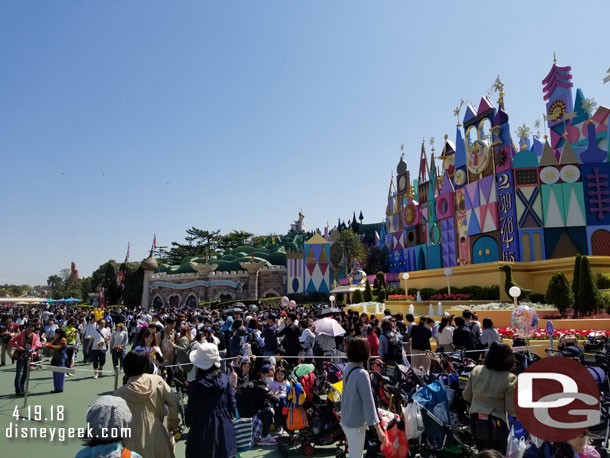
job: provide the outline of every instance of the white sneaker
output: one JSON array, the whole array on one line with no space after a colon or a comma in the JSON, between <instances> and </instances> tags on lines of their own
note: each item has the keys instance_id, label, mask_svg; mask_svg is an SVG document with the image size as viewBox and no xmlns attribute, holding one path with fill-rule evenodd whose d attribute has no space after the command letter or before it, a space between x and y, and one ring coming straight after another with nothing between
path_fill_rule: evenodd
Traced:
<instances>
[{"instance_id":1,"label":"white sneaker","mask_svg":"<svg viewBox=\"0 0 610 458\"><path fill-rule=\"evenodd\" d=\"M262 445L275 445L277 444L277 440L272 437L271 435L267 435L266 437L259 440L259 444Z\"/></svg>"},{"instance_id":2,"label":"white sneaker","mask_svg":"<svg viewBox=\"0 0 610 458\"><path fill-rule=\"evenodd\" d=\"M98 378L98 372L96 369L94 372L93 378L96 379Z\"/></svg>"}]
</instances>

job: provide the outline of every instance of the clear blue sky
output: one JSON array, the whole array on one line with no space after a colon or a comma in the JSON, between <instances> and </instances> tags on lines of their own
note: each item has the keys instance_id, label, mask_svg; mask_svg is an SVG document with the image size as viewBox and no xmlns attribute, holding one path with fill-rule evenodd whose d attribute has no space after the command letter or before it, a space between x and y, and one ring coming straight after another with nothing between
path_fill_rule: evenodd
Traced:
<instances>
[{"instance_id":1,"label":"clear blue sky","mask_svg":"<svg viewBox=\"0 0 610 458\"><path fill-rule=\"evenodd\" d=\"M83 276L110 258L121 259L130 240L132 261L145 257L154 232L161 246L182 238L189 226L226 231L243 229L256 233L284 233L302 207L309 228L321 227L362 210L367 223L383 219L390 172L398 162L400 144L405 143L410 170L416 174L421 138L454 136L456 123L452 111L462 98L478 103L499 73L506 86L505 101L513 132L525 121L531 128L544 109L541 81L551 67L554 50L561 65L572 65L575 85L601 104L610 104L610 86L601 83L610 63L607 24L610 8L607 1L576 2L556 1L327 1L166 0L40 1L21 0L0 2L0 156L2 160L0 207L0 283L41 283L74 260Z\"/></svg>"}]
</instances>

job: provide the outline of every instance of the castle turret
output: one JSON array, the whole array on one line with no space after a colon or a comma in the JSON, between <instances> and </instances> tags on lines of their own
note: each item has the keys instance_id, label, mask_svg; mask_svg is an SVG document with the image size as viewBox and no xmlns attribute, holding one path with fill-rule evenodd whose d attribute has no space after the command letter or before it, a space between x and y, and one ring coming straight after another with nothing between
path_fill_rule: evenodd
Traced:
<instances>
[{"instance_id":1,"label":"castle turret","mask_svg":"<svg viewBox=\"0 0 610 458\"><path fill-rule=\"evenodd\" d=\"M156 259L155 259L151 250L149 257L142 261L141 266L144 272L141 306L145 308L149 307L150 299L150 282L153 272L158 269L158 264Z\"/></svg>"}]
</instances>

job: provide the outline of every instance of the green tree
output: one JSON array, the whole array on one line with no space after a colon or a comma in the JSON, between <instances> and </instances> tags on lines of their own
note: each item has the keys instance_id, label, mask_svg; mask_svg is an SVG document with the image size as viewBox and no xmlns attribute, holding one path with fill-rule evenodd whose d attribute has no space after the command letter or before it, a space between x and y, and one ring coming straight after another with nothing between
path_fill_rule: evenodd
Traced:
<instances>
[{"instance_id":1,"label":"green tree","mask_svg":"<svg viewBox=\"0 0 610 458\"><path fill-rule=\"evenodd\" d=\"M580 276L578 287L578 295L575 306L575 312L583 314L590 314L600 309L602 305L601 297L596 285L595 279L589 262L587 256L582 256L580 264Z\"/></svg>"},{"instance_id":2,"label":"green tree","mask_svg":"<svg viewBox=\"0 0 610 458\"><path fill-rule=\"evenodd\" d=\"M387 272L389 269L389 252L386 246L381 248L377 247L373 247L369 248L367 255L365 266L365 272L375 272L380 271Z\"/></svg>"},{"instance_id":3,"label":"green tree","mask_svg":"<svg viewBox=\"0 0 610 458\"><path fill-rule=\"evenodd\" d=\"M364 260L366 253L359 236L350 229L347 229L342 231L337 242L340 246L343 254L343 258L345 265L345 275L347 276L355 260Z\"/></svg>"},{"instance_id":4,"label":"green tree","mask_svg":"<svg viewBox=\"0 0 610 458\"><path fill-rule=\"evenodd\" d=\"M227 250L236 248L240 246L248 244L251 240L254 234L246 231L240 230L233 230L228 234L220 236L218 243L218 248L223 252Z\"/></svg>"},{"instance_id":5,"label":"green tree","mask_svg":"<svg viewBox=\"0 0 610 458\"><path fill-rule=\"evenodd\" d=\"M384 302L386 298L386 291L385 276L383 272L377 272L376 277L374 281L374 286L373 291L377 302Z\"/></svg>"},{"instance_id":6,"label":"green tree","mask_svg":"<svg viewBox=\"0 0 610 458\"><path fill-rule=\"evenodd\" d=\"M580 271L581 255L579 254L575 257L575 261L573 270L572 293L573 301L576 301L578 298L578 293L580 278ZM574 304L575 312L576 310L576 305Z\"/></svg>"},{"instance_id":7,"label":"green tree","mask_svg":"<svg viewBox=\"0 0 610 458\"><path fill-rule=\"evenodd\" d=\"M334 278L338 279L343 259L343 249L341 243L336 242L331 245L330 250L330 263Z\"/></svg>"},{"instance_id":8,"label":"green tree","mask_svg":"<svg viewBox=\"0 0 610 458\"><path fill-rule=\"evenodd\" d=\"M373 298L371 288L370 283L367 278L367 280L365 284L365 288L363 296L364 302L371 302Z\"/></svg>"},{"instance_id":9,"label":"green tree","mask_svg":"<svg viewBox=\"0 0 610 458\"><path fill-rule=\"evenodd\" d=\"M360 289L356 289L352 294L352 303L354 304L358 304L363 302L363 295L361 290Z\"/></svg>"},{"instance_id":10,"label":"green tree","mask_svg":"<svg viewBox=\"0 0 610 458\"><path fill-rule=\"evenodd\" d=\"M142 296L143 288L144 271L141 268L139 263L126 263L124 267L125 269L125 287L122 291L121 298L122 303L130 307L136 307L140 305Z\"/></svg>"},{"instance_id":11,"label":"green tree","mask_svg":"<svg viewBox=\"0 0 610 458\"><path fill-rule=\"evenodd\" d=\"M573 295L571 287L566 275L562 272L556 272L551 278L548 285L545 297L545 302L548 304L553 304L559 311L562 317L564 317L568 308L569 308L573 301Z\"/></svg>"}]
</instances>

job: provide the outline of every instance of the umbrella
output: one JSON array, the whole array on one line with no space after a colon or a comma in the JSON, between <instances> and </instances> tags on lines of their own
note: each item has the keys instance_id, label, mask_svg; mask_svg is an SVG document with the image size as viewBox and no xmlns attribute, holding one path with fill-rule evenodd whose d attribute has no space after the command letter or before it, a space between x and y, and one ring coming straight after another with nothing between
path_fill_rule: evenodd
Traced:
<instances>
[{"instance_id":1,"label":"umbrella","mask_svg":"<svg viewBox=\"0 0 610 458\"><path fill-rule=\"evenodd\" d=\"M244 309L239 307L235 307L236 306L223 310L222 314L226 316L228 315L232 315L238 313L244 312Z\"/></svg>"},{"instance_id":2,"label":"umbrella","mask_svg":"<svg viewBox=\"0 0 610 458\"><path fill-rule=\"evenodd\" d=\"M318 320L314 322L314 327L317 333L322 334L328 335L332 337L341 336L345 334L345 329L335 320L332 318L326 317Z\"/></svg>"},{"instance_id":3,"label":"umbrella","mask_svg":"<svg viewBox=\"0 0 610 458\"><path fill-rule=\"evenodd\" d=\"M323 308L318 310L315 315L317 317L323 317L331 315L340 314L342 310L336 307L332 307L330 308Z\"/></svg>"}]
</instances>

